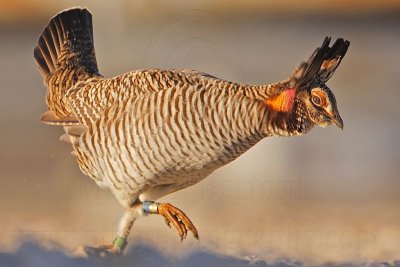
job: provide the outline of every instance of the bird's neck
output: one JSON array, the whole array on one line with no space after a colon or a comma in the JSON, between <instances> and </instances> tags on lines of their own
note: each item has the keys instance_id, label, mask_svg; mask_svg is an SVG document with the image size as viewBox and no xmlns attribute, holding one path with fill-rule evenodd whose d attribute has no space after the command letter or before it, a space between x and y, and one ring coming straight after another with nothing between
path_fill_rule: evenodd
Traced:
<instances>
[{"instance_id":1,"label":"bird's neck","mask_svg":"<svg viewBox=\"0 0 400 267\"><path fill-rule=\"evenodd\" d=\"M265 111L267 114L267 118L263 130L265 135L269 136L273 135L282 136L293 136L305 134L313 127L312 123L309 121L306 109L303 103L296 98L296 88L284 88L283 90L277 91L275 95L270 96L263 100L265 107Z\"/></svg>"},{"instance_id":2,"label":"bird's neck","mask_svg":"<svg viewBox=\"0 0 400 267\"><path fill-rule=\"evenodd\" d=\"M288 81L282 81L277 83L264 85L240 85L236 84L236 89L234 94L248 97L250 99L250 103L257 102L257 107L262 110L263 115L258 117L259 131L265 136L271 136L275 135L280 136L292 136L305 134L314 126L310 121L307 114L307 111L303 103L296 98L296 88L291 88ZM226 88L235 87L230 83L222 83L221 86L225 86Z\"/></svg>"},{"instance_id":3,"label":"bird's neck","mask_svg":"<svg viewBox=\"0 0 400 267\"><path fill-rule=\"evenodd\" d=\"M290 115L288 119L288 129L287 127L288 132L292 135L302 135L307 133L313 128L315 124L310 120L306 107L304 103L298 99L295 98L292 111L291 110Z\"/></svg>"},{"instance_id":4,"label":"bird's neck","mask_svg":"<svg viewBox=\"0 0 400 267\"><path fill-rule=\"evenodd\" d=\"M266 99L265 104L270 108L268 109L273 110L277 112L289 114L292 110L293 108L295 95L296 93L296 89L294 88L287 88L287 89L283 91L276 95Z\"/></svg>"}]
</instances>

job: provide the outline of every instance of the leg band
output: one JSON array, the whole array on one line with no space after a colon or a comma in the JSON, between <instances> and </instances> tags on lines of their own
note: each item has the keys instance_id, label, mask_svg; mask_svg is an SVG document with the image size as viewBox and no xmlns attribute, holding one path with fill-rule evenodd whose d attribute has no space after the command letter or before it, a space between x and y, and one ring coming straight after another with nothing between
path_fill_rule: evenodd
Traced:
<instances>
[{"instance_id":1,"label":"leg band","mask_svg":"<svg viewBox=\"0 0 400 267\"><path fill-rule=\"evenodd\" d=\"M118 236L116 236L113 242L113 244L117 249L118 247L118 250L122 251L126 245L126 239L122 237Z\"/></svg>"},{"instance_id":2,"label":"leg band","mask_svg":"<svg viewBox=\"0 0 400 267\"><path fill-rule=\"evenodd\" d=\"M152 201L144 201L142 204L142 209L145 213L150 214L158 214L158 204Z\"/></svg>"}]
</instances>

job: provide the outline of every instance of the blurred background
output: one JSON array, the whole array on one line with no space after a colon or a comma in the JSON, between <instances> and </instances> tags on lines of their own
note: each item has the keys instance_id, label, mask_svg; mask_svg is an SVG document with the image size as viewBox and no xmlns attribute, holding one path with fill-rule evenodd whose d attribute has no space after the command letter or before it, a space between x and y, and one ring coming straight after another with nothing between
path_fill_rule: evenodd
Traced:
<instances>
[{"instance_id":1,"label":"blurred background","mask_svg":"<svg viewBox=\"0 0 400 267\"><path fill-rule=\"evenodd\" d=\"M40 124L39 117L45 110L45 89L33 58L33 49L42 30L51 17L63 9L78 5L87 7L93 13L95 46L100 73L108 77L141 68L188 68L206 72L221 78L247 84L265 84L285 79L301 61L306 60L326 35L348 39L352 43L346 57L328 84L335 94L344 123L344 132L335 127L315 129L306 136L293 138L267 138L234 162L214 173L202 183L162 199L172 203L186 212L200 231L200 242L190 236L181 244L175 231L166 227L162 218L155 216L143 218L135 224L130 236L128 258L133 262L156 266L166 262L173 265L200 264L214 266L255 263L260 265L287 266L376 262L396 263L400 258L400 145L399 139L400 59L400 1L388 0L312 1L227 1L144 1L100 1L0 0L0 229L0 262L23 266L27 261L23 258L38 259L29 266L43 266L45 259L75 261L71 256L79 245L99 245L111 243L123 210L109 192L98 189L89 178L80 173L69 146L58 141L63 129Z\"/></svg>"}]
</instances>

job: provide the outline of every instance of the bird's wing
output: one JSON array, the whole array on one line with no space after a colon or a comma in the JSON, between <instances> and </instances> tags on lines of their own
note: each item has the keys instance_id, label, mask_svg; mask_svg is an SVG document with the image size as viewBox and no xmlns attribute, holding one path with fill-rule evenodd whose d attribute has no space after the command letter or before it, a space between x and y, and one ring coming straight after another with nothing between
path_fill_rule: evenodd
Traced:
<instances>
[{"instance_id":1,"label":"bird's wing","mask_svg":"<svg viewBox=\"0 0 400 267\"><path fill-rule=\"evenodd\" d=\"M350 44L350 42L341 38L337 39L331 47L329 46L331 38L327 36L321 46L317 48L307 62L301 63L299 67L294 71L290 78L291 86L295 87L300 88L308 86L311 82L316 81L320 82L325 83L329 80L345 55Z\"/></svg>"}]
</instances>

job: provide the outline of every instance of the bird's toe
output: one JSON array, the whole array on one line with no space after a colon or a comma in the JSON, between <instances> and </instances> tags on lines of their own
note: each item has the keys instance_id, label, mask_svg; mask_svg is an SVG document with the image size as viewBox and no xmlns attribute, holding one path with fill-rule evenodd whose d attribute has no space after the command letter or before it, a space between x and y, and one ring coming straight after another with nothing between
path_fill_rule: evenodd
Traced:
<instances>
[{"instance_id":1,"label":"bird's toe","mask_svg":"<svg viewBox=\"0 0 400 267\"><path fill-rule=\"evenodd\" d=\"M198 238L198 232L196 228L192 222L185 213L176 207L168 203L161 203L158 207L158 214L159 214L165 217L166 224L170 227L171 222L176 229L182 241L187 235L187 231L191 231L193 235L197 240Z\"/></svg>"},{"instance_id":2,"label":"bird's toe","mask_svg":"<svg viewBox=\"0 0 400 267\"><path fill-rule=\"evenodd\" d=\"M114 245L104 245L106 246L95 247L87 246L83 247L83 250L87 258L98 258L96 257L103 258L107 258L114 257L120 255L121 255L119 251L112 246Z\"/></svg>"}]
</instances>

